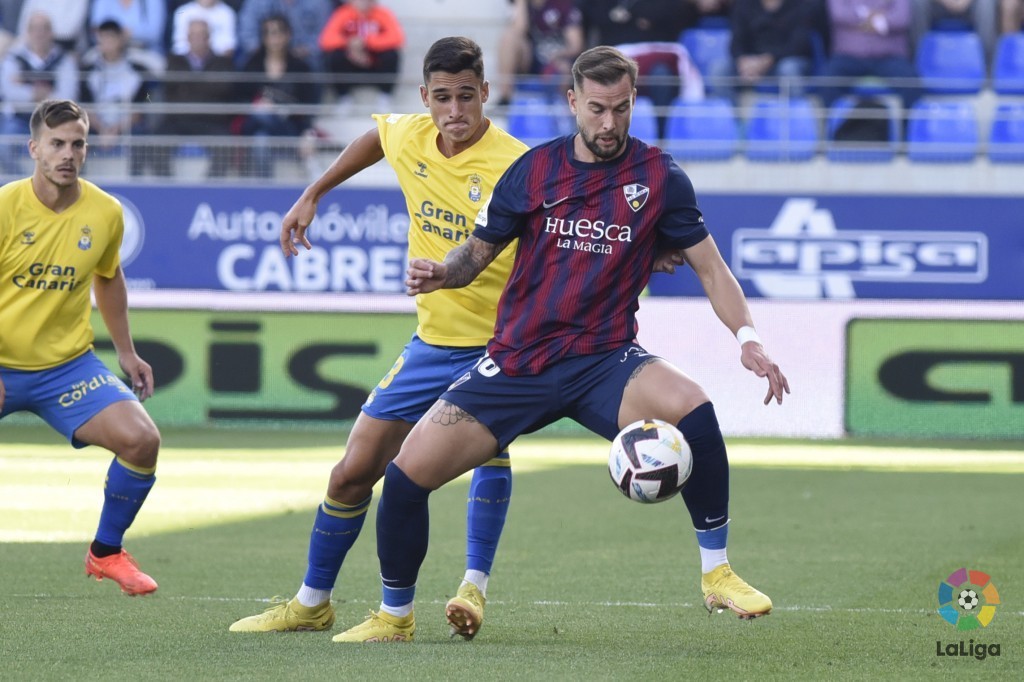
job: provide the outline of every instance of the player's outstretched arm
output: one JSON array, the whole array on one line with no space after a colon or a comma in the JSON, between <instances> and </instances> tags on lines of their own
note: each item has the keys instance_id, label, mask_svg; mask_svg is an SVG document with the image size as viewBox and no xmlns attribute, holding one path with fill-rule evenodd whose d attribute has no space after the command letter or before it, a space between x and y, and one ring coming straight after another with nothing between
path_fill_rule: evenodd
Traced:
<instances>
[{"instance_id":1,"label":"player's outstretched arm","mask_svg":"<svg viewBox=\"0 0 1024 682\"><path fill-rule=\"evenodd\" d=\"M407 293L411 296L427 293L443 288L458 288L466 286L474 280L497 256L509 243L493 244L471 235L465 243L448 252L442 264L428 259L411 259L407 271Z\"/></svg>"},{"instance_id":2,"label":"player's outstretched arm","mask_svg":"<svg viewBox=\"0 0 1024 682\"><path fill-rule=\"evenodd\" d=\"M129 329L126 285L122 269L119 267L114 276L108 279L98 275L93 278L93 289L97 304L117 353L119 365L131 381L133 390L142 401L153 395L154 385L152 367L138 356Z\"/></svg>"},{"instance_id":3,"label":"player's outstretched arm","mask_svg":"<svg viewBox=\"0 0 1024 682\"><path fill-rule=\"evenodd\" d=\"M741 328L747 328L753 333L753 323L745 296L739 284L722 258L712 237L708 237L685 251L686 260L697 274L716 314L735 336ZM741 339L741 362L743 366L757 375L768 379L769 385L763 404L768 405L772 399L781 404L784 393L790 393L788 381L777 364L773 362L754 332L752 338Z\"/></svg>"},{"instance_id":4,"label":"player's outstretched arm","mask_svg":"<svg viewBox=\"0 0 1024 682\"><path fill-rule=\"evenodd\" d=\"M283 218L280 239L281 247L286 257L298 254L297 245L301 245L308 250L313 248L306 235L306 230L315 218L318 203L325 194L362 170L376 163L385 157L378 129L374 128L366 132L346 147L323 174L306 188L302 194Z\"/></svg>"}]
</instances>

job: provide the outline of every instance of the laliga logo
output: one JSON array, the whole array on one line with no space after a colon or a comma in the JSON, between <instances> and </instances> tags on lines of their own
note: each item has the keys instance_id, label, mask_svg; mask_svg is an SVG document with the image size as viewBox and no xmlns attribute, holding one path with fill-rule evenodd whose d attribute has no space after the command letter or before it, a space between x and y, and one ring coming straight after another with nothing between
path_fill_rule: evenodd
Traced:
<instances>
[{"instance_id":1,"label":"laliga logo","mask_svg":"<svg viewBox=\"0 0 1024 682\"><path fill-rule=\"evenodd\" d=\"M997 605L1001 603L998 592L989 575L981 571L959 568L938 585L938 612L941 617L961 631L987 627L994 617ZM936 656L963 657L971 656L978 660L983 660L989 656L1001 656L1001 644L995 643L984 644L971 639L968 644L963 641L947 643L944 647L942 642L936 640Z\"/></svg>"},{"instance_id":2,"label":"laliga logo","mask_svg":"<svg viewBox=\"0 0 1024 682\"><path fill-rule=\"evenodd\" d=\"M999 595L989 576L983 572L962 568L953 572L938 588L939 614L947 621L956 626L958 630L969 630L988 626L995 614L995 605L1000 603Z\"/></svg>"},{"instance_id":3,"label":"laliga logo","mask_svg":"<svg viewBox=\"0 0 1024 682\"><path fill-rule=\"evenodd\" d=\"M765 297L855 299L854 282L873 282L959 284L984 282L987 278L987 236L981 232L923 231L837 230L832 213L825 209L818 209L814 199L788 199L768 229L746 228L736 230L733 236L732 269L737 277L749 279Z\"/></svg>"},{"instance_id":4,"label":"laliga logo","mask_svg":"<svg viewBox=\"0 0 1024 682\"><path fill-rule=\"evenodd\" d=\"M121 195L114 195L120 202L123 208L124 232L120 252L121 267L126 267L137 257L143 248L145 232L144 222L141 213L134 204Z\"/></svg>"}]
</instances>

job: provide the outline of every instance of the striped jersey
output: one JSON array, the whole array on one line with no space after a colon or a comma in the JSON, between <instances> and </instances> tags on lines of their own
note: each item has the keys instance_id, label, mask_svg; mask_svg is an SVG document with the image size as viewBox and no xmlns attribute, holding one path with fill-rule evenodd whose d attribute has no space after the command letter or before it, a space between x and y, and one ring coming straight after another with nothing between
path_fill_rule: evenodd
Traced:
<instances>
[{"instance_id":1,"label":"striped jersey","mask_svg":"<svg viewBox=\"0 0 1024 682\"><path fill-rule=\"evenodd\" d=\"M561 358L609 351L636 339L638 299L648 282L657 252L666 248L690 248L709 236L689 179L669 155L630 136L625 151L615 159L588 164L573 158L573 135L530 149L504 173L489 201L478 215L474 235L490 244L519 239L512 272L499 303L494 337L487 346L488 353L502 371L512 376L537 374Z\"/></svg>"}]
</instances>

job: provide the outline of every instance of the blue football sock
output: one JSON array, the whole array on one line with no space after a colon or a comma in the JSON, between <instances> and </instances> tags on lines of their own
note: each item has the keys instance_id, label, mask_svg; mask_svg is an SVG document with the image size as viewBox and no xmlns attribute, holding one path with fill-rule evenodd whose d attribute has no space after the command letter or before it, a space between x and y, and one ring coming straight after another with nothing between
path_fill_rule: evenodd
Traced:
<instances>
[{"instance_id":1,"label":"blue football sock","mask_svg":"<svg viewBox=\"0 0 1024 682\"><path fill-rule=\"evenodd\" d=\"M475 469L468 494L466 569L489 574L491 570L509 507L512 482L509 454L504 452L483 465Z\"/></svg>"},{"instance_id":2,"label":"blue football sock","mask_svg":"<svg viewBox=\"0 0 1024 682\"><path fill-rule=\"evenodd\" d=\"M429 516L428 501L431 491L414 483L394 462L388 464L385 472L383 491L378 504L377 517L377 546L383 589L382 603L389 606L403 606L413 601L418 571L427 553L429 530Z\"/></svg>"},{"instance_id":3,"label":"blue football sock","mask_svg":"<svg viewBox=\"0 0 1024 682\"><path fill-rule=\"evenodd\" d=\"M104 490L104 502L95 539L100 543L113 547L122 547L124 534L131 525L155 482L155 468L143 468L132 465L115 456L108 469Z\"/></svg>"},{"instance_id":4,"label":"blue football sock","mask_svg":"<svg viewBox=\"0 0 1024 682\"><path fill-rule=\"evenodd\" d=\"M689 512L695 529L702 531L722 526L728 519L729 483L729 470L724 440L712 404L708 402L699 406L682 419L677 426L687 440L693 456L693 466L691 475L681 493Z\"/></svg>"},{"instance_id":5,"label":"blue football sock","mask_svg":"<svg viewBox=\"0 0 1024 682\"><path fill-rule=\"evenodd\" d=\"M366 518L368 508L372 498L372 494L356 505L346 505L326 497L318 509L310 539L307 571L303 583L309 587L324 590L332 590L346 555L357 539Z\"/></svg>"}]
</instances>

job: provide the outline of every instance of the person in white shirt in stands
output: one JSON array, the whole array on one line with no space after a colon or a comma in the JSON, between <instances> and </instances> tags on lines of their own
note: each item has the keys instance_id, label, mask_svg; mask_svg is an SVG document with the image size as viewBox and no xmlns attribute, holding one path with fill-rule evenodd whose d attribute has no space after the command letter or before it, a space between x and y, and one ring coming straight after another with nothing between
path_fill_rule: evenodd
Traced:
<instances>
[{"instance_id":1,"label":"person in white shirt in stands","mask_svg":"<svg viewBox=\"0 0 1024 682\"><path fill-rule=\"evenodd\" d=\"M238 45L237 16L235 10L220 0L194 0L181 6L174 12L171 51L175 54L184 55L189 52L188 29L190 23L198 19L203 21L209 26L211 47L215 55L232 57Z\"/></svg>"}]
</instances>

